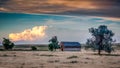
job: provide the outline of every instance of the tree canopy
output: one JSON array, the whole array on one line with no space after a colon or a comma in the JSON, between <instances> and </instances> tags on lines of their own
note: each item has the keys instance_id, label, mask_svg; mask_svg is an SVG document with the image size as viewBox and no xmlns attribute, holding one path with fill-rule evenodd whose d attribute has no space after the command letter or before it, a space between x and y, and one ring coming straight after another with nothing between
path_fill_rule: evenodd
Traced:
<instances>
[{"instance_id":1,"label":"tree canopy","mask_svg":"<svg viewBox=\"0 0 120 68\"><path fill-rule=\"evenodd\" d=\"M92 37L93 38L87 39L87 44L90 45L95 51L97 49L98 50L98 54L100 54L101 50L103 50L109 53L111 53L112 49L111 45L112 47L111 43L112 45L113 39L111 38L115 35L114 34L111 30L108 29L106 25L101 25L97 28L89 28L89 32L91 33Z\"/></svg>"}]
</instances>

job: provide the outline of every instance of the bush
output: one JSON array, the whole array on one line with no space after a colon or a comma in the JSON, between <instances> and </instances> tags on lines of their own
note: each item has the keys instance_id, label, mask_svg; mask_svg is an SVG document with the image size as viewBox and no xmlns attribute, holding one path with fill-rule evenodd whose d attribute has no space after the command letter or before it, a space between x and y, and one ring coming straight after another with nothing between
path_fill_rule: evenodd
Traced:
<instances>
[{"instance_id":1,"label":"bush","mask_svg":"<svg viewBox=\"0 0 120 68\"><path fill-rule=\"evenodd\" d=\"M33 46L31 46L32 51L33 50L37 50L37 47Z\"/></svg>"},{"instance_id":2,"label":"bush","mask_svg":"<svg viewBox=\"0 0 120 68\"><path fill-rule=\"evenodd\" d=\"M4 49L8 50L13 48L14 47L14 43L12 43L9 39L3 38L3 42L2 43L4 47Z\"/></svg>"},{"instance_id":3,"label":"bush","mask_svg":"<svg viewBox=\"0 0 120 68\"><path fill-rule=\"evenodd\" d=\"M69 59L78 58L78 56L73 56L75 55L68 57L66 58Z\"/></svg>"}]
</instances>

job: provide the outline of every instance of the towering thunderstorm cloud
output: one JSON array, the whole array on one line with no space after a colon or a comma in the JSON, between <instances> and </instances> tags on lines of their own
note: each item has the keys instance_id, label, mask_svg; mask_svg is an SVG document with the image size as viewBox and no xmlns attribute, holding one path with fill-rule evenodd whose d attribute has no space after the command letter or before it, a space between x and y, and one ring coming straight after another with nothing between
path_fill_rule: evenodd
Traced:
<instances>
[{"instance_id":1,"label":"towering thunderstorm cloud","mask_svg":"<svg viewBox=\"0 0 120 68\"><path fill-rule=\"evenodd\" d=\"M46 34L45 31L47 28L47 26L36 26L31 29L25 29L23 32L19 33L13 33L9 34L9 38L13 41L22 41L20 40L26 41L30 41L40 39L44 37L45 37Z\"/></svg>"}]
</instances>

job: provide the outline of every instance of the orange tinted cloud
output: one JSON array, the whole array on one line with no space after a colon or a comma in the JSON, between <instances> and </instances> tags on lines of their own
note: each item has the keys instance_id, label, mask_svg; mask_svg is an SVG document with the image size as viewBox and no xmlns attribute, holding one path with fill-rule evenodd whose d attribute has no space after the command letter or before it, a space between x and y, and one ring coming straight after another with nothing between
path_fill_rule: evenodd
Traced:
<instances>
[{"instance_id":1,"label":"orange tinted cloud","mask_svg":"<svg viewBox=\"0 0 120 68\"><path fill-rule=\"evenodd\" d=\"M120 18L109 17L105 17L95 16L90 16L88 17L96 18L100 18L106 20L116 21L120 21Z\"/></svg>"},{"instance_id":2,"label":"orange tinted cloud","mask_svg":"<svg viewBox=\"0 0 120 68\"><path fill-rule=\"evenodd\" d=\"M81 15L96 16L104 17L108 17L116 19L116 18L120 18L120 13L119 15L120 9L120 4L118 0L28 0L30 1L24 0L0 0L0 11L7 12L16 12L31 13L42 13L53 14L72 15L78 15L76 16Z\"/></svg>"},{"instance_id":3,"label":"orange tinted cloud","mask_svg":"<svg viewBox=\"0 0 120 68\"><path fill-rule=\"evenodd\" d=\"M43 38L43 36L44 38L46 34L45 31L47 27L48 26L36 26L31 29L27 29L20 33L13 33L9 34L9 38L13 41L18 41L23 40L27 41L25 40L30 41Z\"/></svg>"},{"instance_id":4,"label":"orange tinted cloud","mask_svg":"<svg viewBox=\"0 0 120 68\"><path fill-rule=\"evenodd\" d=\"M49 0L48 2L49 4L58 5L63 5L70 8L71 7L73 9L81 9L79 8L86 9L98 9L100 7L97 5L95 5L93 1L87 0L76 0L72 1L68 0Z\"/></svg>"},{"instance_id":5,"label":"orange tinted cloud","mask_svg":"<svg viewBox=\"0 0 120 68\"><path fill-rule=\"evenodd\" d=\"M28 0L30 1L22 0L10 0L12 1L7 1L1 5L3 5L4 6L0 6L0 8L5 8L0 10L3 11L7 11L9 9L10 11L17 12L28 12L33 13L31 12L36 13L50 13L55 12L53 13L62 12L73 10L82 9L80 8L85 9L98 9L100 6L97 4L95 6L94 1L90 0ZM99 2L95 2L97 3ZM4 10L5 9L7 10Z\"/></svg>"}]
</instances>

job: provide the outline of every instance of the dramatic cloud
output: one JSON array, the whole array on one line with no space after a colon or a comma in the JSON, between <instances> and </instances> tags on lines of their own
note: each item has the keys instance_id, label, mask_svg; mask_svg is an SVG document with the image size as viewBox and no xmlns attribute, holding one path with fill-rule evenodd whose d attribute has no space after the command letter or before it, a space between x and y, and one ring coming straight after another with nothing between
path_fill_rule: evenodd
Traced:
<instances>
[{"instance_id":1,"label":"dramatic cloud","mask_svg":"<svg viewBox=\"0 0 120 68\"><path fill-rule=\"evenodd\" d=\"M23 41L21 40L26 41L30 41L43 38L43 36L44 38L46 34L45 31L47 27L48 26L36 26L31 29L27 29L20 33L13 33L9 34L9 38L13 41Z\"/></svg>"},{"instance_id":2,"label":"dramatic cloud","mask_svg":"<svg viewBox=\"0 0 120 68\"><path fill-rule=\"evenodd\" d=\"M118 21L119 23L120 19L120 18L109 17L105 17L95 16L91 16L89 17L96 18L100 18L106 20L114 21Z\"/></svg>"},{"instance_id":3,"label":"dramatic cloud","mask_svg":"<svg viewBox=\"0 0 120 68\"><path fill-rule=\"evenodd\" d=\"M55 14L69 15L73 15L77 16L84 15L94 16L107 17L120 19L120 13L119 15L120 9L120 1L118 0L28 0L30 1L24 0L0 0L0 11L9 12L17 12L32 13L40 13Z\"/></svg>"},{"instance_id":4,"label":"dramatic cloud","mask_svg":"<svg viewBox=\"0 0 120 68\"><path fill-rule=\"evenodd\" d=\"M0 21L1 19L1 24L0 26L2 27L0 31L0 40L4 40L1 38L6 37L8 37L8 33L9 34L9 38L15 41L15 43L19 44L20 43L25 43L31 44L35 43L36 44L49 43L48 40L53 36L57 36L59 41L77 41L81 43L85 43L87 38L89 38L92 36L89 33L88 29L92 27L96 28L100 25L106 25L111 30L115 33L114 39L118 40L115 42L120 42L120 38L119 40L120 34L120 22L119 18L116 22L116 19L111 18L107 17L91 16L78 16L60 15L42 14L33 14L11 13L2 13L1 16ZM41 31L40 32L38 31L40 28L41 27ZM31 29L27 29L25 28L30 28L31 26ZM23 31L21 33L21 30L25 30ZM11 33L11 32L15 32L16 33ZM46 25L45 26L41 26L42 25ZM32 27L35 26L37 26L36 27ZM38 26L35 25L40 25ZM22 17L22 21L21 19ZM36 33L37 32L39 33Z\"/></svg>"}]
</instances>

